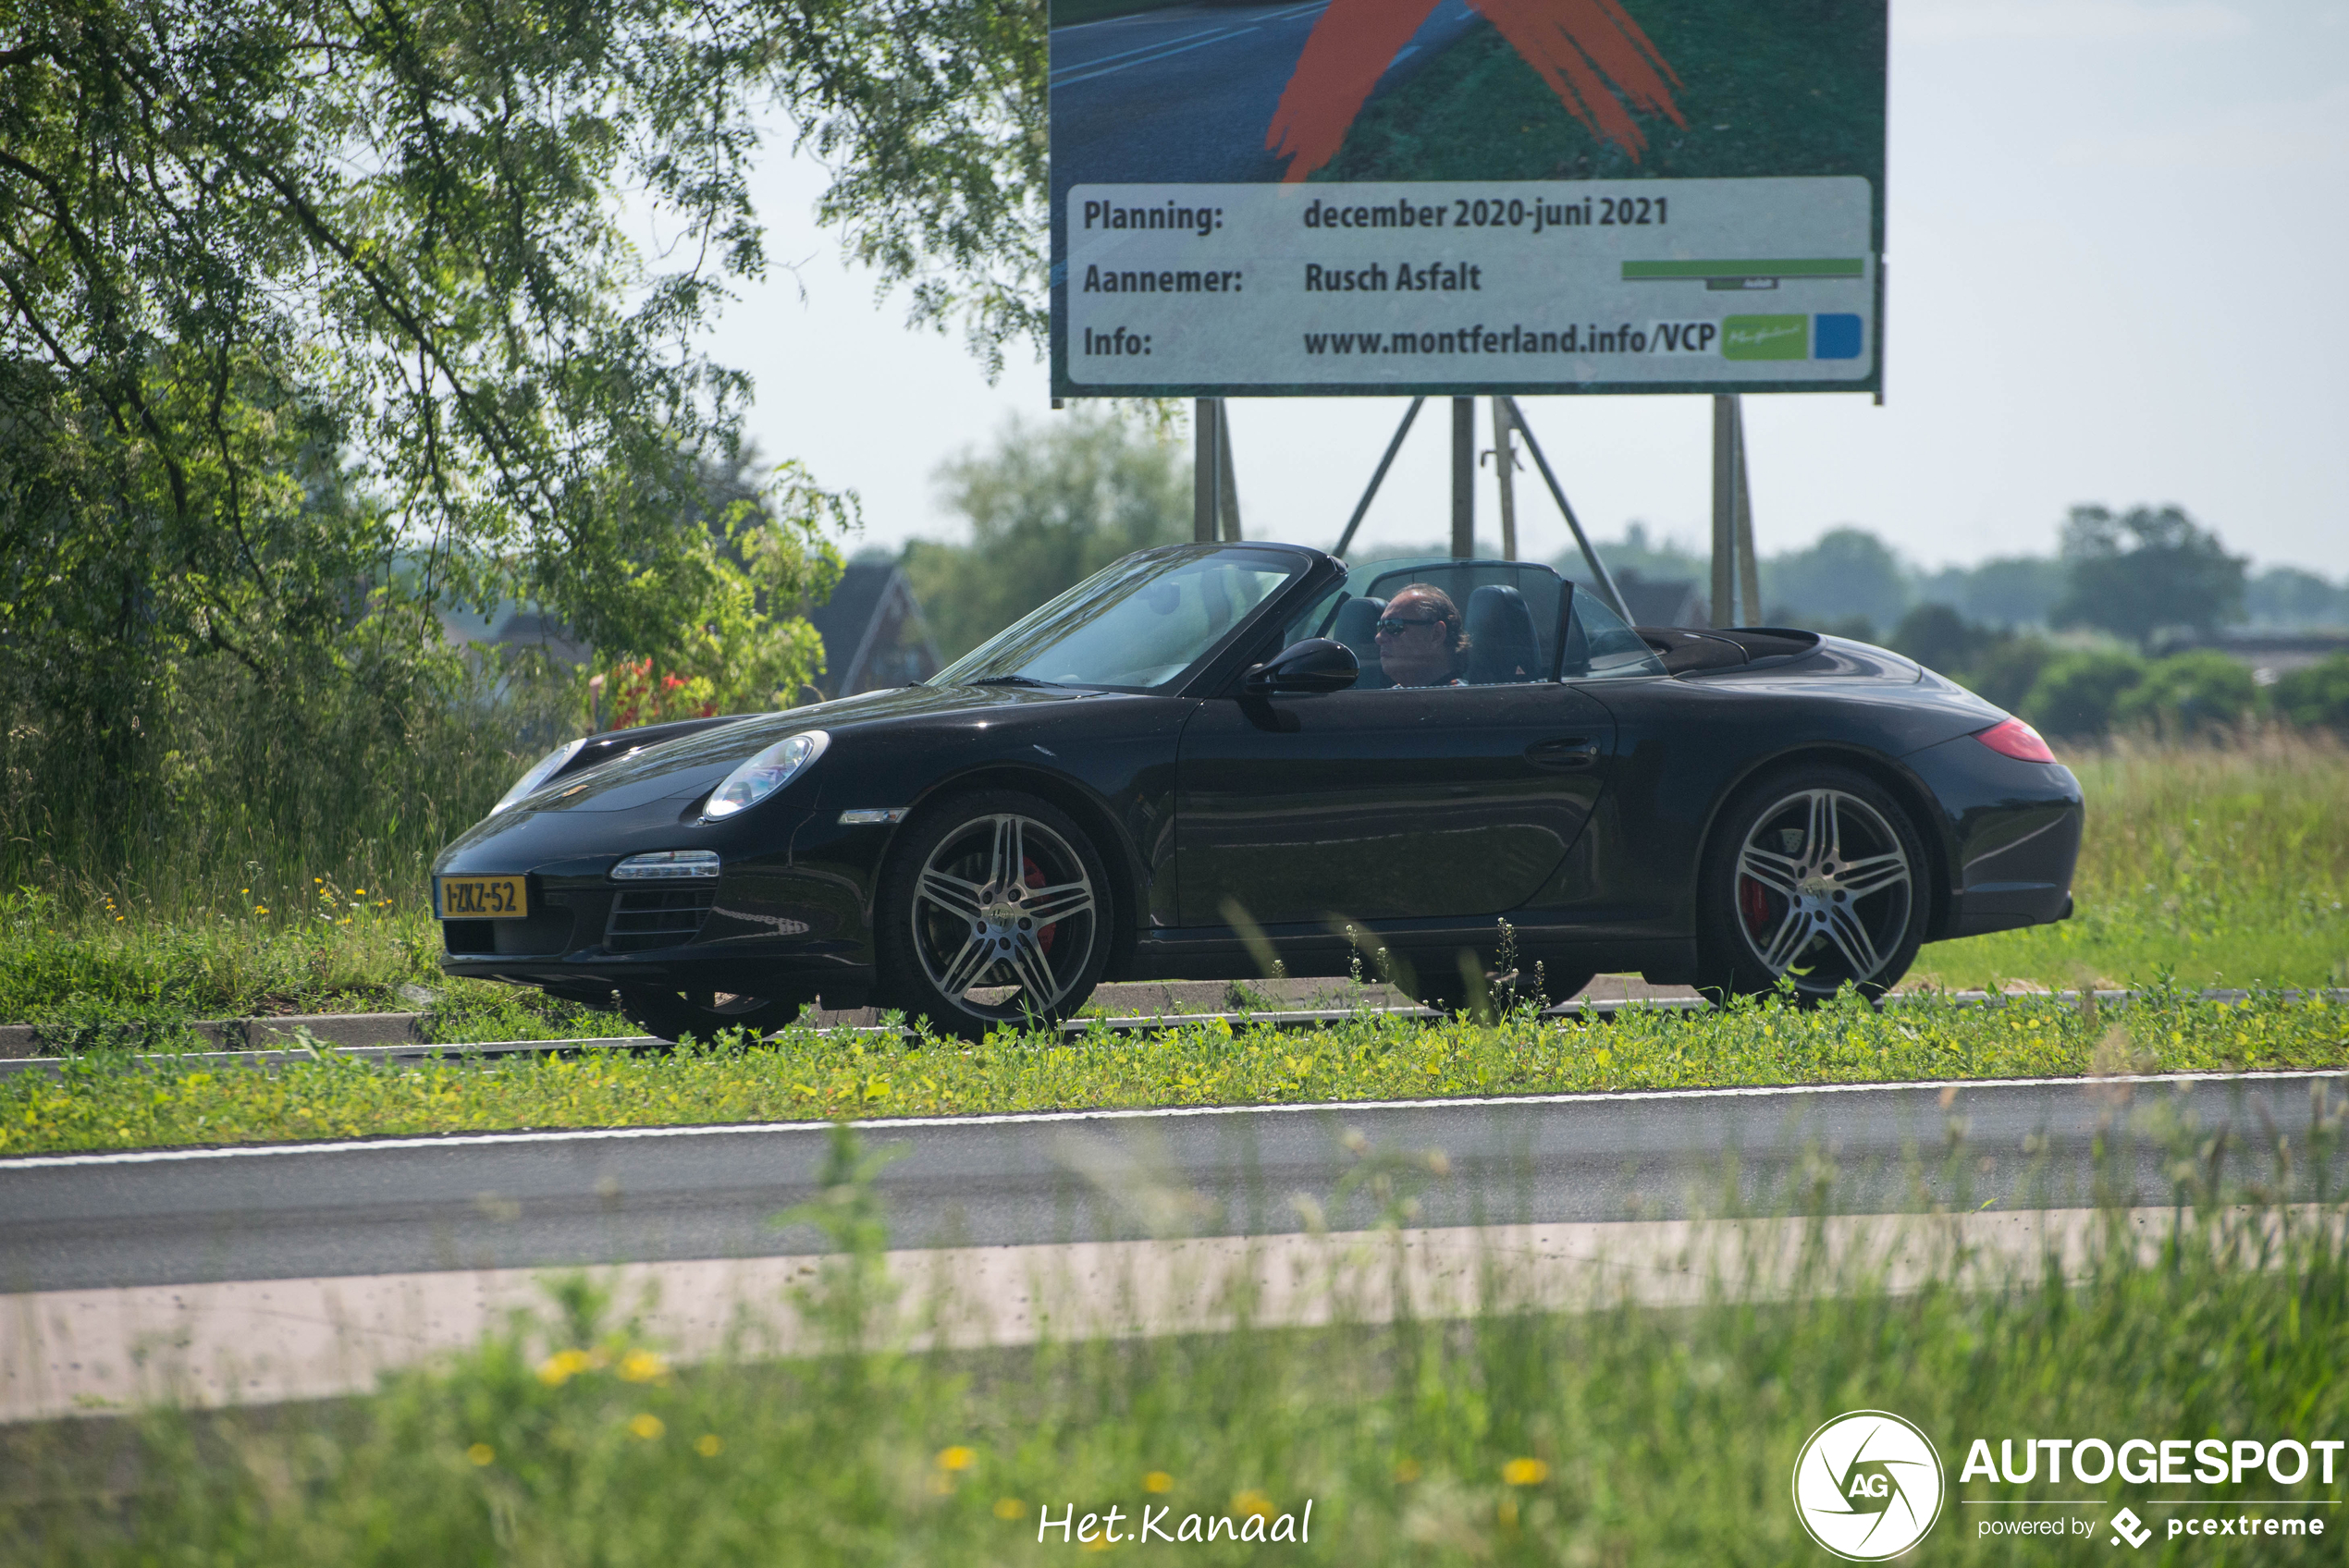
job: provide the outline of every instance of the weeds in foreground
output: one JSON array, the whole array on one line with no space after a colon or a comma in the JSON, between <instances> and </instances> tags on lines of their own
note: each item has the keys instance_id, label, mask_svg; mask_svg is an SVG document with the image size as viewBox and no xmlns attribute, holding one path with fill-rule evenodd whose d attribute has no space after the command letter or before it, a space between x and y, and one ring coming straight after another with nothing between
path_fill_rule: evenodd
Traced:
<instances>
[{"instance_id":1,"label":"weeds in foreground","mask_svg":"<svg viewBox=\"0 0 2349 1568\"><path fill-rule=\"evenodd\" d=\"M1071 1525L1177 1561L1452 1563L1787 1562L1814 1557L1786 1495L1799 1446L1821 1422L1853 1408L1897 1411L1939 1445L1950 1498L1912 1562L2109 1562L2104 1520L2124 1504L2153 1522L2264 1507L2338 1533L2337 1484L2250 1476L2184 1488L2120 1480L2070 1484L2061 1515L2100 1527L2026 1539L1983 1537L1979 1520L2047 1514L2004 1506L2047 1488L1958 1476L1974 1440L2018 1446L2040 1435L2315 1440L2349 1426L2341 1366L2349 1331L2343 1207L2315 1181L2338 1147L2339 1118L2320 1104L2316 1121L2264 1151L2277 1184L2229 1187L2219 1155L2176 1129L2177 1207L2155 1225L2109 1208L2077 1256L1986 1259L1960 1242L1896 1290L1875 1254L1801 1248L1789 1291L1755 1292L1724 1273L1690 1305L1656 1305L1608 1292L1580 1310L1531 1309L1501 1258L1482 1271L1481 1305L1457 1320L1356 1310L1337 1280L1321 1326L1150 1335L1074 1333L984 1351L918 1351L892 1330L877 1212L852 1139L837 1138L823 1210L836 1255L796 1314L814 1332L796 1354L761 1354L756 1318L711 1363L686 1366L583 1278L559 1283L551 1310L518 1318L453 1361L388 1376L370 1397L272 1410L49 1423L4 1434L12 1483L0 1506L0 1551L23 1564L540 1562L596 1564L1031 1562ZM2337 1562L2338 1540L2307 1536L2195 1540L2195 1562ZM1133 1542L1147 1510L1183 1550ZM1219 1520L1239 1539L1196 1543Z\"/></svg>"}]
</instances>

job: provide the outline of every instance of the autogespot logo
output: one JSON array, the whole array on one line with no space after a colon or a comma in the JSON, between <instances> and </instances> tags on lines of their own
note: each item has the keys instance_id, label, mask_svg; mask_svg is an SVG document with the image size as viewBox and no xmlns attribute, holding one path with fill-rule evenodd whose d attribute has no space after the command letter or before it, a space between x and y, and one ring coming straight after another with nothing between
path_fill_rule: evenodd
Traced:
<instances>
[{"instance_id":1,"label":"autogespot logo","mask_svg":"<svg viewBox=\"0 0 2349 1568\"><path fill-rule=\"evenodd\" d=\"M1818 1428L1804 1444L1794 1467L1793 1498L1798 1516L1812 1537L1829 1552L1850 1561L1873 1562L1895 1557L1922 1540L1937 1518L1944 1501L1944 1475L1937 1453L1925 1433L1900 1416L1878 1411L1858 1411L1838 1416Z\"/></svg>"}]
</instances>

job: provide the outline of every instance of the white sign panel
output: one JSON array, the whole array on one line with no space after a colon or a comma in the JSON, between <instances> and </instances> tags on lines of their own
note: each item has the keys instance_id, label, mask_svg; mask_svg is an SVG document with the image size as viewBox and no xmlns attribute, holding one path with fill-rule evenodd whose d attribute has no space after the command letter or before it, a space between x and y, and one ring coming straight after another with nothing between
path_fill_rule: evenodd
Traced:
<instances>
[{"instance_id":1,"label":"white sign panel","mask_svg":"<svg viewBox=\"0 0 2349 1568\"><path fill-rule=\"evenodd\" d=\"M1877 282L1869 181L1854 177L1735 179L1074 186L1065 196L1065 382L1072 390L1104 392L1181 386L1247 389L1396 390L1469 385L1502 389L1595 386L1867 386L1876 370Z\"/></svg>"}]
</instances>

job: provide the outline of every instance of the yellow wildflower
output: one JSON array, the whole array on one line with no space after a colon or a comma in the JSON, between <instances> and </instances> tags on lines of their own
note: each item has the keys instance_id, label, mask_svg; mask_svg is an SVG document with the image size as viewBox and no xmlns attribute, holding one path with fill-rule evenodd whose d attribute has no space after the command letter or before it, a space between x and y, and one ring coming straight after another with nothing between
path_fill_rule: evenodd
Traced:
<instances>
[{"instance_id":1,"label":"yellow wildflower","mask_svg":"<svg viewBox=\"0 0 2349 1568\"><path fill-rule=\"evenodd\" d=\"M958 1472L969 1468L976 1459L975 1451L967 1446L956 1445L942 1449L936 1457L936 1464L941 1469L952 1472Z\"/></svg>"},{"instance_id":2,"label":"yellow wildflower","mask_svg":"<svg viewBox=\"0 0 2349 1568\"><path fill-rule=\"evenodd\" d=\"M1174 1479L1169 1473L1154 1470L1145 1475L1143 1481L1145 1490L1151 1493L1163 1493L1173 1490Z\"/></svg>"},{"instance_id":3,"label":"yellow wildflower","mask_svg":"<svg viewBox=\"0 0 2349 1568\"><path fill-rule=\"evenodd\" d=\"M645 1411L632 1417L628 1424L628 1430L640 1439L652 1440L659 1438L665 1433L665 1423L656 1415Z\"/></svg>"},{"instance_id":4,"label":"yellow wildflower","mask_svg":"<svg viewBox=\"0 0 2349 1568\"><path fill-rule=\"evenodd\" d=\"M715 1433L706 1433L696 1440L695 1447L697 1452L706 1457L714 1458L723 1450L723 1440Z\"/></svg>"},{"instance_id":5,"label":"yellow wildflower","mask_svg":"<svg viewBox=\"0 0 2349 1568\"><path fill-rule=\"evenodd\" d=\"M1517 1487L1538 1485L1548 1477L1549 1471L1547 1464L1537 1458L1520 1457L1510 1460L1502 1468L1502 1477L1507 1485Z\"/></svg>"},{"instance_id":6,"label":"yellow wildflower","mask_svg":"<svg viewBox=\"0 0 2349 1568\"><path fill-rule=\"evenodd\" d=\"M1232 1508L1237 1513L1256 1515L1270 1518L1273 1512L1273 1505L1271 1500L1260 1491L1250 1488L1236 1494L1232 1501Z\"/></svg>"},{"instance_id":7,"label":"yellow wildflower","mask_svg":"<svg viewBox=\"0 0 2349 1568\"><path fill-rule=\"evenodd\" d=\"M619 1369L621 1378L633 1382L647 1382L666 1378L670 1369L661 1356L648 1350L631 1350L622 1359Z\"/></svg>"},{"instance_id":8,"label":"yellow wildflower","mask_svg":"<svg viewBox=\"0 0 2349 1568\"><path fill-rule=\"evenodd\" d=\"M993 1506L993 1513L999 1519L1008 1521L1023 1518L1025 1513L1024 1501L1012 1497L998 1498Z\"/></svg>"},{"instance_id":9,"label":"yellow wildflower","mask_svg":"<svg viewBox=\"0 0 2349 1568\"><path fill-rule=\"evenodd\" d=\"M574 1348L561 1351L551 1356L538 1367L538 1378L549 1387L560 1387L572 1377L589 1368L592 1364L590 1356L584 1351Z\"/></svg>"},{"instance_id":10,"label":"yellow wildflower","mask_svg":"<svg viewBox=\"0 0 2349 1568\"><path fill-rule=\"evenodd\" d=\"M478 1467L487 1466L495 1462L495 1452L491 1445L476 1441L466 1450L466 1457L471 1464Z\"/></svg>"}]
</instances>

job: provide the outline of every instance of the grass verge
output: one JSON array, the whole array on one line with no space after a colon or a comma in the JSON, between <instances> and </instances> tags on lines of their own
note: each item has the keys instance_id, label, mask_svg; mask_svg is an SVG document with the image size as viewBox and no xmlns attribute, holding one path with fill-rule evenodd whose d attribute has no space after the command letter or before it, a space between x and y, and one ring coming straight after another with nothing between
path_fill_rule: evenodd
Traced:
<instances>
[{"instance_id":1,"label":"grass verge","mask_svg":"<svg viewBox=\"0 0 2349 1568\"><path fill-rule=\"evenodd\" d=\"M2330 736L2250 731L2222 745L2167 746L2123 740L2101 753L2069 758L2087 801L2087 824L2074 887L2077 909L2072 921L1930 946L1923 950L1914 973L1956 989L2020 977L2057 986L2133 985L2167 971L2195 986L2349 985L2349 758Z\"/></svg>"},{"instance_id":2,"label":"grass verge","mask_svg":"<svg viewBox=\"0 0 2349 1568\"><path fill-rule=\"evenodd\" d=\"M1248 1539L1132 1547L1174 1561L1447 1564L1776 1563L1813 1560L1787 1487L1806 1434L1846 1410L1893 1410L1937 1444L1950 1499L1911 1562L2110 1562L2104 1519L2125 1502L2160 1529L2174 1515L2276 1514L2322 1522L2323 1536L2195 1540L2195 1562L2338 1562L2337 1482L2280 1485L2260 1473L2191 1488L2067 1479L2062 1511L1997 1506L2048 1488L1959 1475L1977 1439L1992 1452L2041 1436L2318 1439L2349 1426L2340 1365L2349 1342L2349 1280L2338 1206L2283 1207L2276 1192L2222 1204L2210 1169L2184 1151L2178 1225L2154 1248L2113 1211L2074 1273L2025 1265L1985 1282L1958 1252L1897 1290L1870 1256L1808 1256L1788 1298L1715 1290L1690 1307L1614 1303L1580 1312L1510 1310L1507 1262L1487 1271L1483 1308L1460 1321L1362 1320L1335 1289L1326 1326L1153 1338L1064 1333L1060 1343L995 1352L916 1354L878 1340L891 1307L869 1195L839 1173L855 1151L836 1144L830 1260L793 1305L830 1351L787 1361L739 1351L699 1367L673 1367L582 1280L558 1286L556 1306L433 1368L391 1375L372 1397L308 1407L48 1424L1 1434L11 1480L0 1507L0 1555L20 1564L535 1562L609 1564L1035 1562L1063 1517L1133 1536L1147 1507L1169 1535L1226 1518ZM1982 1538L1979 1520L2063 1518L2062 1537Z\"/></svg>"},{"instance_id":3,"label":"grass verge","mask_svg":"<svg viewBox=\"0 0 2349 1568\"><path fill-rule=\"evenodd\" d=\"M141 1068L117 1056L81 1058L57 1078L29 1072L0 1082L0 1157L59 1151L554 1127L655 1125L1082 1109L1308 1102L1706 1086L1967 1079L2155 1071L2349 1066L2349 1007L2270 995L2230 1006L2158 990L2125 1007L2085 1010L2049 998L2018 998L1998 1008L1967 1009L1928 998L1877 1013L1855 1000L1805 1011L1770 1003L1716 1013L1630 1011L1610 1023L1546 1021L1525 1011L1493 1024L1421 1023L1368 1013L1310 1034L1215 1023L1122 1037L1100 1027L1076 1039L1000 1033L977 1048L925 1036L831 1038L794 1029L756 1046L732 1040L669 1054L610 1052L476 1064L458 1060L385 1065L326 1056L273 1071L162 1060Z\"/></svg>"}]
</instances>

